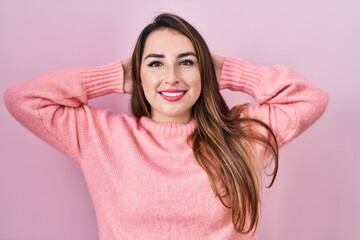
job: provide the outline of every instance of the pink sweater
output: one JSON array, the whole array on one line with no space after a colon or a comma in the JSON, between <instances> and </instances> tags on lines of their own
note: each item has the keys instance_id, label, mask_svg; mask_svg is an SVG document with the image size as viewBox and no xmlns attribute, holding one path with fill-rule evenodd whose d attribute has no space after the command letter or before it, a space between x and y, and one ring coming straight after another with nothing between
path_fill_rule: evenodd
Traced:
<instances>
[{"instance_id":1,"label":"pink sweater","mask_svg":"<svg viewBox=\"0 0 360 240\"><path fill-rule=\"evenodd\" d=\"M209 185L207 176L201 167L196 164L191 150L185 140L196 127L194 119L187 124L175 123L157 123L146 117L139 119L123 114L114 114L107 110L97 109L87 105L89 99L112 93L123 93L123 71L120 61L110 65L93 68L74 69L49 73L19 84L8 89L5 94L5 102L8 109L15 118L36 135L64 153L81 167L89 189L96 212L100 240L127 239L215 239L256 239L256 235L252 236L244 236L235 232L231 218L231 211L223 206L213 193ZM247 110L249 114L269 124L275 133L281 145L287 143L306 129L322 115L328 103L328 95L322 90L316 87L299 74L285 66L261 67L251 65L243 61L226 58L224 64L220 81L220 87L244 92L252 96L258 104L249 106Z\"/></svg>"}]
</instances>

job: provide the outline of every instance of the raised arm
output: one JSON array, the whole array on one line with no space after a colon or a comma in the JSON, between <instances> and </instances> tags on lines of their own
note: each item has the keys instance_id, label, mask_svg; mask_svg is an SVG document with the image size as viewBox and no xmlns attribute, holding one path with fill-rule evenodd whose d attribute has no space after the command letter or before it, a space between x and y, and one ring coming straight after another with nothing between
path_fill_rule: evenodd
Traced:
<instances>
[{"instance_id":1,"label":"raised arm","mask_svg":"<svg viewBox=\"0 0 360 240\"><path fill-rule=\"evenodd\" d=\"M328 94L323 90L319 88L306 79L303 75L285 66L279 65L275 65L271 67L266 67L254 66L242 60L224 58L214 55L214 60L217 71L220 75L220 90L225 88L236 91L241 91L252 96L258 104L250 105L245 109L244 116L256 118L268 124L274 132L278 140L279 146L286 144L304 131L309 127L322 115L326 108L329 100ZM221 65L221 73L219 70Z\"/></svg>"},{"instance_id":2,"label":"raised arm","mask_svg":"<svg viewBox=\"0 0 360 240\"><path fill-rule=\"evenodd\" d=\"M52 72L44 74L8 88L5 92L4 97L6 106L11 114L23 125L39 137L55 147L77 162L80 163L82 153L89 129L94 129L96 126L96 120L103 111L94 109L87 105L89 99L112 93L124 93L124 73L121 61L119 61L112 64L100 67L90 68L72 69Z\"/></svg>"}]
</instances>

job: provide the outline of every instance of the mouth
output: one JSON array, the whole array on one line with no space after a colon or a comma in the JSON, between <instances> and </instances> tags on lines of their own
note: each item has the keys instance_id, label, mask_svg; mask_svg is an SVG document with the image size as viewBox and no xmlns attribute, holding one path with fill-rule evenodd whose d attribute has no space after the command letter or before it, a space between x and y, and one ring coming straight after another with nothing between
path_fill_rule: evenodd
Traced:
<instances>
[{"instance_id":1,"label":"mouth","mask_svg":"<svg viewBox=\"0 0 360 240\"><path fill-rule=\"evenodd\" d=\"M175 102L180 100L181 99L186 95L187 91L185 90L174 89L170 89L168 90L160 91L159 94L166 100L171 102Z\"/></svg>"}]
</instances>

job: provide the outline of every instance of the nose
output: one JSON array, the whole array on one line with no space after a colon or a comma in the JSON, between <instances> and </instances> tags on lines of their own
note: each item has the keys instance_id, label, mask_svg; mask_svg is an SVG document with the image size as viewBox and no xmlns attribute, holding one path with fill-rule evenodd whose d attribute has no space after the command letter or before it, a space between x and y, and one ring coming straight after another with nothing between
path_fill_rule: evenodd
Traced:
<instances>
[{"instance_id":1,"label":"nose","mask_svg":"<svg viewBox=\"0 0 360 240\"><path fill-rule=\"evenodd\" d=\"M179 78L176 67L169 67L166 72L165 81L167 83L173 85L178 83L179 82Z\"/></svg>"}]
</instances>

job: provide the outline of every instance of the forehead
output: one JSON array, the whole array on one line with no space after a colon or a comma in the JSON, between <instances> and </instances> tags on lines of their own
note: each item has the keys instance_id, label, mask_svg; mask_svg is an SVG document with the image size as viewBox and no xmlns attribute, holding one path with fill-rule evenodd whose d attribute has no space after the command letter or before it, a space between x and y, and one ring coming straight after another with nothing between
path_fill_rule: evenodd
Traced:
<instances>
[{"instance_id":1,"label":"forehead","mask_svg":"<svg viewBox=\"0 0 360 240\"><path fill-rule=\"evenodd\" d=\"M144 54L152 53L163 54L176 54L190 51L195 52L194 46L193 45L189 38L182 34L174 30L168 29L161 29L155 31L151 33L146 40L144 48Z\"/></svg>"}]
</instances>

